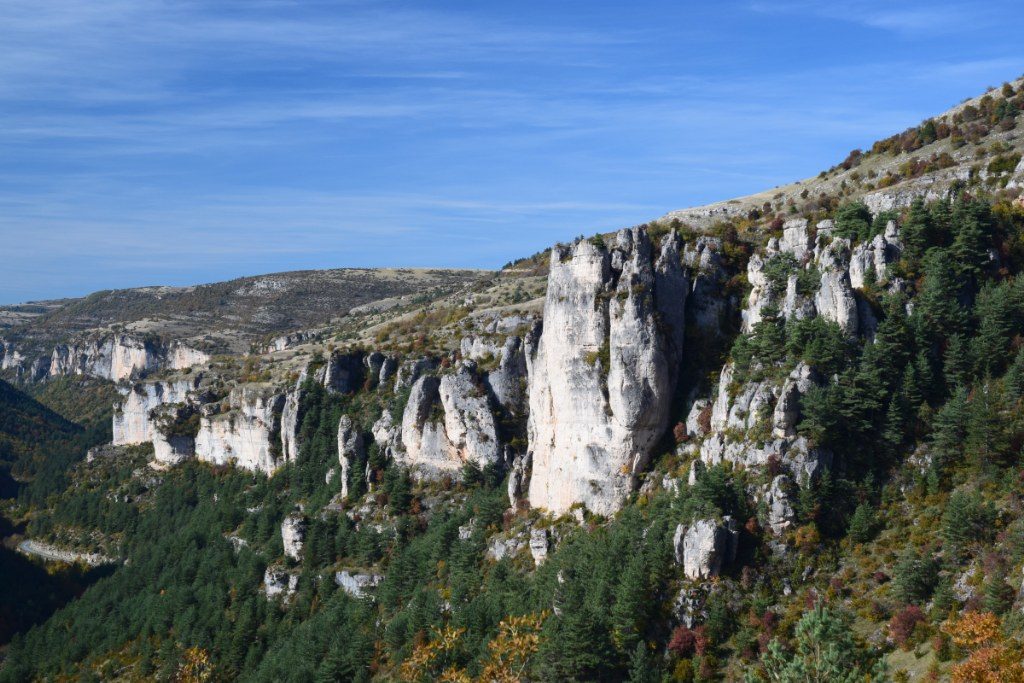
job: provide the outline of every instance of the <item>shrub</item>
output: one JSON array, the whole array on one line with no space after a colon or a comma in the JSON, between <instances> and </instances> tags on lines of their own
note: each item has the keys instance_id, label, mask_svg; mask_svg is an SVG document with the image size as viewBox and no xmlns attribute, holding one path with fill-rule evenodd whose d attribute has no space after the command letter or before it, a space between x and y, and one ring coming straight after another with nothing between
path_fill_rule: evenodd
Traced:
<instances>
[{"instance_id":1,"label":"shrub","mask_svg":"<svg viewBox=\"0 0 1024 683\"><path fill-rule=\"evenodd\" d=\"M917 605L909 605L893 615L889 623L889 634L895 644L902 649L909 649L909 645L917 625L926 621L925 613Z\"/></svg>"}]
</instances>

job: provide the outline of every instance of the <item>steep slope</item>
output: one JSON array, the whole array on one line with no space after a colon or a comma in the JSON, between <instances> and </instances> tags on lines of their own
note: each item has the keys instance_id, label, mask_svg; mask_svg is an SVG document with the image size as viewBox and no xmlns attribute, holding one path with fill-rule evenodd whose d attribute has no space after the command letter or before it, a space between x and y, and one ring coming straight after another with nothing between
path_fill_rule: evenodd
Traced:
<instances>
[{"instance_id":1,"label":"steep slope","mask_svg":"<svg viewBox=\"0 0 1024 683\"><path fill-rule=\"evenodd\" d=\"M1020 113L1024 110L1024 78L1019 78L1001 87L970 99L901 133L876 142L867 151L853 150L846 159L815 177L776 187L759 193L702 206L672 211L661 220L676 219L695 227L706 228L719 221L759 218L773 213L802 214L824 208L834 208L841 201L860 198L874 212L907 207L915 196L935 199L954 186L979 186L989 190L1024 187L1024 167L1021 163L1024 139L1017 127Z\"/></svg>"}]
</instances>

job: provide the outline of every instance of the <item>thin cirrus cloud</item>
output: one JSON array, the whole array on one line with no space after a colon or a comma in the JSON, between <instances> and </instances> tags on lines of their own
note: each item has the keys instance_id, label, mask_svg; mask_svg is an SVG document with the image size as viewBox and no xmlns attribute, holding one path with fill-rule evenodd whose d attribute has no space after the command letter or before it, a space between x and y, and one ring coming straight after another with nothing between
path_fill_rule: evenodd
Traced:
<instances>
[{"instance_id":1,"label":"thin cirrus cloud","mask_svg":"<svg viewBox=\"0 0 1024 683\"><path fill-rule=\"evenodd\" d=\"M550 4L526 0L513 12L502 5L392 1L292 2L9 0L0 8L0 241L22 256L0 277L0 302L81 294L98 289L156 283L182 284L292 268L401 265L494 267L572 236L634 224L685 205L714 201L815 174L856 146L863 146L1021 71L1017 37L951 4L857 2L853 4L725 2L699 6L646 0L628 8L609 0ZM1015 5L994 0L1010 27Z\"/></svg>"}]
</instances>

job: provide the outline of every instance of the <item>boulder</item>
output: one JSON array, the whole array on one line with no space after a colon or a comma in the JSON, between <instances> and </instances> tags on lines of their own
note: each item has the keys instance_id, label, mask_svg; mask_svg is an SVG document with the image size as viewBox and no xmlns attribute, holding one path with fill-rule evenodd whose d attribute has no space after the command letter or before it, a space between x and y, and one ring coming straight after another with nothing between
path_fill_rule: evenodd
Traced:
<instances>
[{"instance_id":1,"label":"boulder","mask_svg":"<svg viewBox=\"0 0 1024 683\"><path fill-rule=\"evenodd\" d=\"M700 580L718 576L723 569L734 562L738 543L739 533L734 527L731 519L727 518L722 524L710 519L697 520L688 525L678 525L673 540L676 562L682 566L684 575L690 580Z\"/></svg>"}]
</instances>

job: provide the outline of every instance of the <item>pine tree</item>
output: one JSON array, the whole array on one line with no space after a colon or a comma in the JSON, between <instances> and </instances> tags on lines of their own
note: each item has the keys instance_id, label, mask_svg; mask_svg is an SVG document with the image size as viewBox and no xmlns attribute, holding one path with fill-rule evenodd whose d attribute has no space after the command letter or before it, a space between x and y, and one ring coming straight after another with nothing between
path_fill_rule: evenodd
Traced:
<instances>
[{"instance_id":1,"label":"pine tree","mask_svg":"<svg viewBox=\"0 0 1024 683\"><path fill-rule=\"evenodd\" d=\"M930 246L942 248L948 247L952 240L952 209L948 201L940 201L932 203L929 207Z\"/></svg>"},{"instance_id":2,"label":"pine tree","mask_svg":"<svg viewBox=\"0 0 1024 683\"><path fill-rule=\"evenodd\" d=\"M875 512L872 506L866 502L862 502L856 508L851 518L848 532L852 541L859 543L864 543L869 541L873 538L877 524Z\"/></svg>"},{"instance_id":3,"label":"pine tree","mask_svg":"<svg viewBox=\"0 0 1024 683\"><path fill-rule=\"evenodd\" d=\"M989 381L980 386L974 393L969 405L965 445L971 461L979 469L991 466L1004 466L1010 464L1015 454L1013 443L1014 437L1015 417L1009 410L1001 382Z\"/></svg>"},{"instance_id":4,"label":"pine tree","mask_svg":"<svg viewBox=\"0 0 1024 683\"><path fill-rule=\"evenodd\" d=\"M893 455L897 453L905 438L907 409L902 405L897 396L890 400L887 411L883 433L883 438Z\"/></svg>"},{"instance_id":5,"label":"pine tree","mask_svg":"<svg viewBox=\"0 0 1024 683\"><path fill-rule=\"evenodd\" d=\"M926 253L924 261L924 281L915 310L915 316L920 312L924 325L924 330L932 340L941 340L964 329L966 320L965 313L959 302L959 298L961 284L953 267L949 253L944 250L933 248Z\"/></svg>"},{"instance_id":6,"label":"pine tree","mask_svg":"<svg viewBox=\"0 0 1024 683\"><path fill-rule=\"evenodd\" d=\"M1005 384L1009 399L1013 401L1017 401L1024 397L1024 345L1018 351L1004 378Z\"/></svg>"},{"instance_id":7,"label":"pine tree","mask_svg":"<svg viewBox=\"0 0 1024 683\"><path fill-rule=\"evenodd\" d=\"M999 571L990 576L984 588L983 599L983 606L985 610L994 614L999 615L1004 614L1014 600L1015 592L1013 588L1007 583L1005 572Z\"/></svg>"},{"instance_id":8,"label":"pine tree","mask_svg":"<svg viewBox=\"0 0 1024 683\"><path fill-rule=\"evenodd\" d=\"M951 248L958 274L972 282L977 282L988 259L988 249L992 227L991 213L987 202L972 200L963 200L958 202L953 212L953 242Z\"/></svg>"},{"instance_id":9,"label":"pine tree","mask_svg":"<svg viewBox=\"0 0 1024 683\"><path fill-rule=\"evenodd\" d=\"M931 558L918 553L914 547L908 545L901 555L894 569L893 578L893 595L900 602L904 604L922 604L928 600L938 581L938 563Z\"/></svg>"},{"instance_id":10,"label":"pine tree","mask_svg":"<svg viewBox=\"0 0 1024 683\"><path fill-rule=\"evenodd\" d=\"M949 337L949 342L944 357L944 366L943 371L947 387L952 391L958 387L966 387L970 385L973 375L974 364L972 358L971 348L964 335L957 333Z\"/></svg>"},{"instance_id":11,"label":"pine tree","mask_svg":"<svg viewBox=\"0 0 1024 683\"><path fill-rule=\"evenodd\" d=\"M613 631L613 641L620 652L631 653L637 645L642 643L642 630L648 622L648 614L652 603L647 584L646 558L643 553L634 553L627 563L616 591L615 601L611 610L611 620Z\"/></svg>"},{"instance_id":12,"label":"pine tree","mask_svg":"<svg viewBox=\"0 0 1024 683\"><path fill-rule=\"evenodd\" d=\"M920 263L931 241L931 217L926 208L923 199L917 197L911 205L907 218L901 227L901 236L904 247L904 256L915 269Z\"/></svg>"},{"instance_id":13,"label":"pine tree","mask_svg":"<svg viewBox=\"0 0 1024 683\"><path fill-rule=\"evenodd\" d=\"M941 391L937 384L931 360L926 352L922 350L918 353L914 363L917 382L924 402L933 403L939 395Z\"/></svg>"},{"instance_id":14,"label":"pine tree","mask_svg":"<svg viewBox=\"0 0 1024 683\"><path fill-rule=\"evenodd\" d=\"M944 480L946 471L956 462L960 459L967 430L968 410L968 396L966 388L961 386L954 393L949 400L936 414L933 427L932 439L933 461L932 466L940 480Z\"/></svg>"},{"instance_id":15,"label":"pine tree","mask_svg":"<svg viewBox=\"0 0 1024 683\"><path fill-rule=\"evenodd\" d=\"M656 661L644 642L638 642L632 652L630 659L629 678L630 683L658 683L661 679L661 675Z\"/></svg>"},{"instance_id":16,"label":"pine tree","mask_svg":"<svg viewBox=\"0 0 1024 683\"><path fill-rule=\"evenodd\" d=\"M786 652L777 639L772 640L762 661L768 680L783 683L805 683L809 681L844 683L884 681L886 672L883 660L878 659L872 652L854 641L850 625L851 619L847 614L818 603L813 609L805 613L796 626L792 652ZM747 680L758 680L757 675L750 673Z\"/></svg>"},{"instance_id":17,"label":"pine tree","mask_svg":"<svg viewBox=\"0 0 1024 683\"><path fill-rule=\"evenodd\" d=\"M1018 287L1005 283L984 287L979 294L975 307L975 313L979 318L978 332L972 344L975 349L979 374L986 374L998 375L1007 365L1007 350L1014 332L1021 327L1020 305L1018 299Z\"/></svg>"},{"instance_id":18,"label":"pine tree","mask_svg":"<svg viewBox=\"0 0 1024 683\"><path fill-rule=\"evenodd\" d=\"M983 532L992 516L992 510L982 502L980 495L974 492L956 491L950 497L942 516L940 532L949 553L954 557L958 557L969 543L980 540L984 536Z\"/></svg>"}]
</instances>

